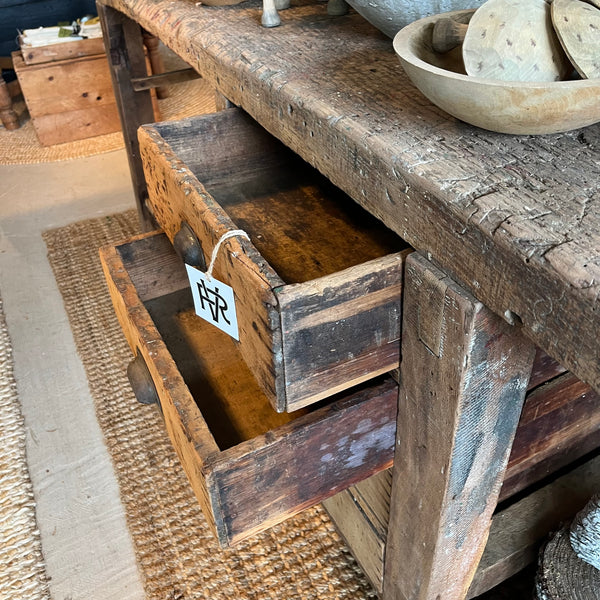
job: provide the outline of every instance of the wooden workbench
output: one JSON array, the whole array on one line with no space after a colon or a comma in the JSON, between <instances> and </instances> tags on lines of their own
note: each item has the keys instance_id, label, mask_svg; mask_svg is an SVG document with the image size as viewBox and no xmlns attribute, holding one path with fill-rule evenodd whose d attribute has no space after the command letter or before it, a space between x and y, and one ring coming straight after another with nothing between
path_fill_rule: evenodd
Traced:
<instances>
[{"instance_id":1,"label":"wooden workbench","mask_svg":"<svg viewBox=\"0 0 600 600\"><path fill-rule=\"evenodd\" d=\"M407 274L408 287L403 337L423 346L424 357L403 361L401 393L402 457L418 456L419 471L411 470L409 458L395 461L395 473L413 476L409 490L394 484L384 597L389 598L462 598L483 548L524 391L523 379L535 344L600 392L600 195L599 126L551 136L508 136L484 131L454 120L425 99L408 80L393 52L391 41L355 14L327 17L325 4L302 4L282 13L282 26L272 29L260 28L260 4L250 1L234 7L212 8L186 0L99 0L125 129L129 134L130 165L143 217L145 193L134 134L138 124L151 119L150 95L132 93L130 75L137 76L136 23L159 38L216 87L223 96L240 107L411 244L420 254ZM411 558L398 557L404 539L425 549ZM417 497L429 497L432 513L424 515ZM425 376L436 385L435 392L413 380ZM425 328L419 312L427 311L434 326ZM443 410L428 413L420 408L426 401ZM451 330L441 326L447 321L460 325ZM406 572L398 574L398 561L403 559ZM417 305L412 318L407 302ZM492 465L484 474L480 462ZM433 432L425 424L437 420Z\"/></svg>"}]
</instances>

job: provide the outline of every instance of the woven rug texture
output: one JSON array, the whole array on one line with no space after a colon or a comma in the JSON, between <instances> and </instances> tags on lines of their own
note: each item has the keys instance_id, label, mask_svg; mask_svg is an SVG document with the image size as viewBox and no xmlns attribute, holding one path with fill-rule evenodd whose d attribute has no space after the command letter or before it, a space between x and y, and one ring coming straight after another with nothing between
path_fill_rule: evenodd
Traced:
<instances>
[{"instance_id":1,"label":"woven rug texture","mask_svg":"<svg viewBox=\"0 0 600 600\"><path fill-rule=\"evenodd\" d=\"M119 150L124 147L123 137L120 131L90 138L45 147L40 145L25 103L22 97L18 97L12 107L19 116L20 128L13 131L5 130L0 121L0 164L27 164L68 160ZM196 79L190 81L168 86L169 96L157 101L161 120L175 120L194 115L216 111L214 88L204 79ZM161 53L166 71L175 70L187 67L185 63L165 47L161 45Z\"/></svg>"},{"instance_id":2,"label":"woven rug texture","mask_svg":"<svg viewBox=\"0 0 600 600\"><path fill-rule=\"evenodd\" d=\"M308 510L282 524L231 549L221 550L210 531L168 438L157 409L137 403L130 388L125 369L132 356L116 318L105 284L98 256L99 246L120 241L138 232L135 211L89 220L46 232L44 236L50 262L60 289L81 358L85 367L98 418L117 473L127 520L148 598L154 600L219 600L364 599L377 597L321 506Z\"/></svg>"},{"instance_id":3,"label":"woven rug texture","mask_svg":"<svg viewBox=\"0 0 600 600\"><path fill-rule=\"evenodd\" d=\"M0 453L0 600L45 600L50 598L47 577L41 549L40 535L37 528L34 497L26 459L25 430L14 378L12 350L4 316L2 300L0 298L0 439L2 443Z\"/></svg>"}]
</instances>

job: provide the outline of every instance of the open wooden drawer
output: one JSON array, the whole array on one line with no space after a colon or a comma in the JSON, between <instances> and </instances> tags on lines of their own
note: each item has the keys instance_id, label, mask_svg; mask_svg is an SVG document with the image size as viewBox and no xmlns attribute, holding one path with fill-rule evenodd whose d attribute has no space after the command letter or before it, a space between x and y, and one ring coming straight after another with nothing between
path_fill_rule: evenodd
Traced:
<instances>
[{"instance_id":1,"label":"open wooden drawer","mask_svg":"<svg viewBox=\"0 0 600 600\"><path fill-rule=\"evenodd\" d=\"M138 399L146 403L159 402L168 432L191 484L222 545L228 545L266 528L392 465L395 438L397 399L397 384L389 377L380 377L349 392L335 396L325 405L303 409L294 414L275 412L240 355L232 339L195 315L185 269L166 236L161 233L153 233L101 250L101 259L115 309L135 358L129 371Z\"/></svg>"},{"instance_id":2,"label":"open wooden drawer","mask_svg":"<svg viewBox=\"0 0 600 600\"><path fill-rule=\"evenodd\" d=\"M239 329L239 350L276 411L292 411L398 367L401 312L401 284L404 258L410 251L405 243L237 108L220 113L141 127L139 134L141 152L149 193L149 208L184 260L205 269L217 242L227 232L242 228L252 241L239 237L228 239L218 251L213 275L234 289Z\"/></svg>"}]
</instances>

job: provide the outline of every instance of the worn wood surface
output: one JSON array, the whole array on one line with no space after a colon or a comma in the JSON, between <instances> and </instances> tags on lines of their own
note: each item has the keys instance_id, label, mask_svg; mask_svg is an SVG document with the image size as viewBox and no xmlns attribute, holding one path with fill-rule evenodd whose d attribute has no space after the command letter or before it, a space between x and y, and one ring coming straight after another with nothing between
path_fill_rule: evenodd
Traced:
<instances>
[{"instance_id":1,"label":"worn wood surface","mask_svg":"<svg viewBox=\"0 0 600 600\"><path fill-rule=\"evenodd\" d=\"M414 253L407 259L403 300L402 351L397 437L386 551L383 600L435 600L439 598L463 600L484 548L522 406L536 348L519 331L494 315L420 255ZM420 551L406 553L409 547Z\"/></svg>"},{"instance_id":2,"label":"worn wood surface","mask_svg":"<svg viewBox=\"0 0 600 600\"><path fill-rule=\"evenodd\" d=\"M138 24L128 19L121 13L105 5L98 4L97 9L103 31L103 36L110 67L110 72L125 143L140 222L145 230L154 230L153 220L146 207L147 191L140 157L137 130L140 124L154 122L156 118L151 94L149 90L135 92L131 79L148 76L148 72L142 39L142 33Z\"/></svg>"},{"instance_id":3,"label":"worn wood surface","mask_svg":"<svg viewBox=\"0 0 600 600\"><path fill-rule=\"evenodd\" d=\"M494 514L487 544L467 596L473 598L487 591L536 561L539 549L546 536L579 511L600 485L600 460L597 456L515 502L503 508ZM383 589L383 562L387 532L387 520L385 504L389 505L391 486L386 481L387 471L349 488L323 503L342 535L347 541L363 570L380 595ZM373 507L379 507L377 511L372 511Z\"/></svg>"},{"instance_id":4,"label":"worn wood surface","mask_svg":"<svg viewBox=\"0 0 600 600\"><path fill-rule=\"evenodd\" d=\"M527 396L517 429L499 499L503 501L522 491L598 447L600 440L598 395L568 373L557 377L555 373L563 371L539 351L534 362L532 383L535 388ZM383 560L389 520L389 510L392 482L390 470L352 487L324 503L366 574L381 592L383 584ZM539 520L534 509L523 509L522 517L510 525L519 511L512 509L507 513L510 517L494 517L496 521L492 528L492 540L486 547L483 564L478 571L471 595L481 593L517 571L533 560L536 546L548 527L547 520ZM520 526L529 531L522 523L533 517L534 537L520 551L516 550L525 538L515 533ZM565 501L566 487L562 486L551 509L560 516L570 514L558 511L561 502ZM581 499L593 485L585 482L584 490L574 497ZM568 481L577 488L581 487L574 474ZM563 510L571 510L573 504L569 501ZM525 507L530 504L519 502L518 506ZM502 533L508 526L511 533ZM539 383L547 379L545 386Z\"/></svg>"},{"instance_id":5,"label":"worn wood surface","mask_svg":"<svg viewBox=\"0 0 600 600\"><path fill-rule=\"evenodd\" d=\"M268 397L273 398L282 393L284 383L281 378L281 353L274 353L273 348L280 345L280 329L275 297L271 289L284 283L267 263L263 261L254 246L244 238L231 238L218 254L214 272L215 276L237 290L236 305L240 338L248 349L248 363ZM156 131L150 128L140 129L140 145L148 186L149 204L156 219L172 241L184 222L192 228L199 240L208 265L212 251L224 233L236 228L227 215L207 194L205 188ZM205 155L214 157L216 165L222 155L215 144ZM241 147L244 140L240 139Z\"/></svg>"},{"instance_id":6,"label":"worn wood surface","mask_svg":"<svg viewBox=\"0 0 600 600\"><path fill-rule=\"evenodd\" d=\"M235 108L215 115L145 127L139 133L150 203L154 217L173 240L185 221L196 233L207 262L220 237L227 231L243 229L252 240L232 239L220 250L215 263L215 277L234 288L240 333L240 350L277 410L292 411L398 367L403 260L409 252L406 243L343 194L240 111Z\"/></svg>"},{"instance_id":7,"label":"worn wood surface","mask_svg":"<svg viewBox=\"0 0 600 600\"><path fill-rule=\"evenodd\" d=\"M346 541L358 563L380 596L383 590L383 574L390 505L391 483L392 470L388 469L365 480L324 501L323 505L335 524L339 532Z\"/></svg>"},{"instance_id":8,"label":"worn wood surface","mask_svg":"<svg viewBox=\"0 0 600 600\"><path fill-rule=\"evenodd\" d=\"M539 387L527 396L511 452L507 470L500 496L501 501L522 490L599 447L600 447L600 398L588 385L581 382L571 374L567 373Z\"/></svg>"},{"instance_id":9,"label":"worn wood surface","mask_svg":"<svg viewBox=\"0 0 600 600\"><path fill-rule=\"evenodd\" d=\"M573 68L564 52L551 24L551 5L543 0L533 0L523 3L518 0L488 0L474 14L469 23L462 49L466 71L469 75L486 79L509 81L558 81L568 76Z\"/></svg>"},{"instance_id":10,"label":"worn wood surface","mask_svg":"<svg viewBox=\"0 0 600 600\"><path fill-rule=\"evenodd\" d=\"M21 46L21 53L25 64L29 65L59 61L97 55L105 55L104 43L102 38L94 38L92 39L78 40L38 47L31 47Z\"/></svg>"},{"instance_id":11,"label":"worn wood surface","mask_svg":"<svg viewBox=\"0 0 600 600\"><path fill-rule=\"evenodd\" d=\"M120 130L120 124L105 54L42 64L26 65L20 53L14 52L13 63L38 139L42 145L51 145L96 136Z\"/></svg>"},{"instance_id":12,"label":"worn wood surface","mask_svg":"<svg viewBox=\"0 0 600 600\"><path fill-rule=\"evenodd\" d=\"M304 3L287 11L284 26L268 30L260 27L260 3L251 1L235 7L198 7L186 0L101 0L132 17L165 42L233 102L245 110L415 247L425 252L497 314L517 315L531 339L580 377L600 389L600 357L598 345L600 273L598 195L600 171L596 158L600 128L597 124L580 131L540 137L495 135L458 122L427 102L408 81L393 53L391 42L355 14L328 18L325 5Z\"/></svg>"},{"instance_id":13,"label":"worn wood surface","mask_svg":"<svg viewBox=\"0 0 600 600\"><path fill-rule=\"evenodd\" d=\"M183 268L164 235L139 236L134 242L102 250L101 257L115 309L133 352L143 357L156 386L167 429L187 475L221 544L231 544L271 526L361 480L389 467L393 459L396 423L390 417L397 407L397 384L390 378L379 378L373 384L334 398L329 405L291 415L274 411L237 351L231 338L205 323L194 314L188 288L161 297L159 292L163 285L166 292L176 291L183 278ZM131 263L133 278L138 282L147 274L150 280L141 287L147 300L144 306L128 272ZM149 268L151 246L157 251L155 263L166 267L160 271Z\"/></svg>"}]
</instances>

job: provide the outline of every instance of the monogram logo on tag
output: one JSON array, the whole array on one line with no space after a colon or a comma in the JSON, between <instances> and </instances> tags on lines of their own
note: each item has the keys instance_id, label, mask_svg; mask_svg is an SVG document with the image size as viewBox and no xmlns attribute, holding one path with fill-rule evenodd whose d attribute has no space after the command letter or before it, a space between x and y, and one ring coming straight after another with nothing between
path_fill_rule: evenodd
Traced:
<instances>
[{"instance_id":1,"label":"monogram logo on tag","mask_svg":"<svg viewBox=\"0 0 600 600\"><path fill-rule=\"evenodd\" d=\"M196 314L202 318L220 329L238 341L239 336L233 289L229 286L219 281L213 277L209 277L201 271L186 264L187 272L191 287Z\"/></svg>"}]
</instances>

